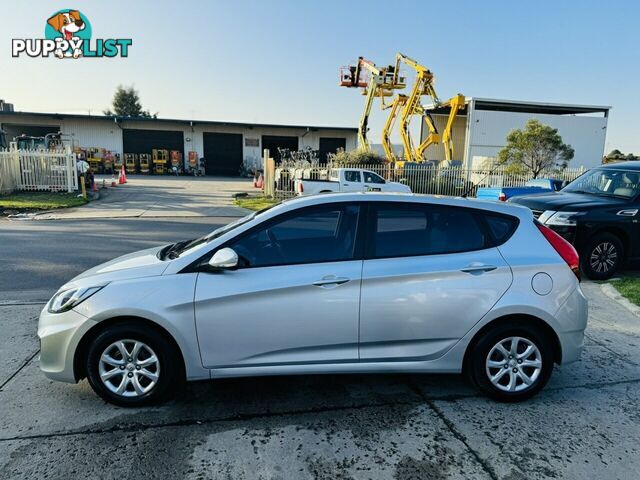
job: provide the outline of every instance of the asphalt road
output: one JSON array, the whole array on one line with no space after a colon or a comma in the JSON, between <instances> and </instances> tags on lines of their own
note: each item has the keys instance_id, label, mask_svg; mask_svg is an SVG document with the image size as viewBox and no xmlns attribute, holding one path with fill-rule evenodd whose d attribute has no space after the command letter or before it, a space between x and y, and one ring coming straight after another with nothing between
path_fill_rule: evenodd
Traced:
<instances>
[{"instance_id":1,"label":"asphalt road","mask_svg":"<svg viewBox=\"0 0 640 480\"><path fill-rule=\"evenodd\" d=\"M171 403L147 409L124 409L108 405L93 394L85 380L76 386L47 380L38 369L37 317L45 299L64 281L88 267L133 250L203 234L231 219L201 218L159 219L132 218L116 220L11 222L0 220L0 479L26 478L207 478L422 479L511 479L551 478L566 479L602 478L637 479L640 465L640 319L604 296L598 284L584 283L591 307L586 349L581 362L556 368L549 386L533 400L517 405L495 403L477 395L459 376L415 375L354 375L236 379L192 384Z\"/></svg>"},{"instance_id":2,"label":"asphalt road","mask_svg":"<svg viewBox=\"0 0 640 480\"><path fill-rule=\"evenodd\" d=\"M11 221L0 219L0 303L47 300L61 285L74 276L91 267L127 253L162 244L201 236L231 221L234 217L197 217L193 218L132 218L100 220L96 219L79 221L71 220Z\"/></svg>"}]
</instances>

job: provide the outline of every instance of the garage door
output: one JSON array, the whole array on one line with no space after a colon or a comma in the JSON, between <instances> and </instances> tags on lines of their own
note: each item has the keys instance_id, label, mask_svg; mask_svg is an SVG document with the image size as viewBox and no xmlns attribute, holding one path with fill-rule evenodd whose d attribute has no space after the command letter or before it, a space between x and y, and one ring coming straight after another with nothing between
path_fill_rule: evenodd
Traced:
<instances>
[{"instance_id":1,"label":"garage door","mask_svg":"<svg viewBox=\"0 0 640 480\"><path fill-rule=\"evenodd\" d=\"M327 155L331 153L335 153L339 149L346 149L346 139L338 137L321 137L319 141L319 160L322 164L327 162Z\"/></svg>"},{"instance_id":2,"label":"garage door","mask_svg":"<svg viewBox=\"0 0 640 480\"><path fill-rule=\"evenodd\" d=\"M242 134L219 133L203 132L205 167L205 171L207 175L235 176L239 175L243 157Z\"/></svg>"},{"instance_id":3,"label":"garage door","mask_svg":"<svg viewBox=\"0 0 640 480\"><path fill-rule=\"evenodd\" d=\"M123 149L124 153L132 153L141 154L139 153L151 154L153 149L177 150L181 152L184 159L184 137L182 131L149 130L139 129L123 129Z\"/></svg>"},{"instance_id":4,"label":"garage door","mask_svg":"<svg viewBox=\"0 0 640 480\"><path fill-rule=\"evenodd\" d=\"M269 149L271 157L275 159L276 162L280 161L280 156L278 148L284 149L288 149L292 151L298 151L298 136L272 136L264 135L262 138L263 149Z\"/></svg>"}]
</instances>

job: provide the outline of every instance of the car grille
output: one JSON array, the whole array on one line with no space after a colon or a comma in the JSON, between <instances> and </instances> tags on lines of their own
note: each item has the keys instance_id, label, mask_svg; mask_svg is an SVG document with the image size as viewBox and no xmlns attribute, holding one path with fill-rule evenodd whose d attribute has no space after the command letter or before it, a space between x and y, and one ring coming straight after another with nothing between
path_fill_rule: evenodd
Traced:
<instances>
[{"instance_id":1,"label":"car grille","mask_svg":"<svg viewBox=\"0 0 640 480\"><path fill-rule=\"evenodd\" d=\"M538 219L543 212L543 210L533 210L532 208L532 212L535 219Z\"/></svg>"}]
</instances>

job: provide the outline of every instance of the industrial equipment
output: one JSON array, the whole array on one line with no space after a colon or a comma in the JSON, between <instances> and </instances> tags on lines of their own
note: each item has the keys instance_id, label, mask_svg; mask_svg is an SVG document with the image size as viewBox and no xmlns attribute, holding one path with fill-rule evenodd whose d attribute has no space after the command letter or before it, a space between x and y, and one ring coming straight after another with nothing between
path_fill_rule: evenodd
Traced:
<instances>
[{"instance_id":1,"label":"industrial equipment","mask_svg":"<svg viewBox=\"0 0 640 480\"><path fill-rule=\"evenodd\" d=\"M434 86L434 75L429 69L402 53L398 53L393 71L395 75L391 83L400 82L400 68L401 62L416 70L416 79L409 95L407 96L399 94L388 106L391 110L383 131L383 146L389 160L397 160L391 145L390 136L400 109L403 109L400 118L400 134L404 149L404 160L414 162L423 162L426 149L432 145L443 142L445 150L445 159L449 161L453 159L453 143L451 137L451 132L457 113L465 106L465 97L459 94L444 102L440 101ZM449 107L450 111L446 125L441 136L438 131L428 109L422 103L422 96L430 97L434 107ZM429 132L425 139L416 146L409 131L411 116L419 115L424 121Z\"/></svg>"},{"instance_id":2,"label":"industrial equipment","mask_svg":"<svg viewBox=\"0 0 640 480\"><path fill-rule=\"evenodd\" d=\"M138 154L132 153L125 153L124 156L126 173L136 173L136 172L138 168Z\"/></svg>"},{"instance_id":3,"label":"industrial equipment","mask_svg":"<svg viewBox=\"0 0 640 480\"><path fill-rule=\"evenodd\" d=\"M169 159L169 151L164 149L152 149L153 173L156 174L163 174L167 173L167 166Z\"/></svg>"},{"instance_id":4,"label":"industrial equipment","mask_svg":"<svg viewBox=\"0 0 640 480\"><path fill-rule=\"evenodd\" d=\"M372 62L363 57L359 57L357 64L346 67L341 67L340 72L340 86L351 88L363 88L362 94L366 96L365 107L360 119L358 131L358 142L359 148L368 151L371 149L369 141L367 137L368 129L368 122L372 106L375 98L380 97L383 109L385 105L384 97L393 96L393 91L397 89L401 89L406 86L404 77L399 76L392 65L383 68L379 68Z\"/></svg>"},{"instance_id":5,"label":"industrial equipment","mask_svg":"<svg viewBox=\"0 0 640 480\"><path fill-rule=\"evenodd\" d=\"M150 172L151 155L149 154L139 154L139 158L140 172L144 174L149 174Z\"/></svg>"}]
</instances>

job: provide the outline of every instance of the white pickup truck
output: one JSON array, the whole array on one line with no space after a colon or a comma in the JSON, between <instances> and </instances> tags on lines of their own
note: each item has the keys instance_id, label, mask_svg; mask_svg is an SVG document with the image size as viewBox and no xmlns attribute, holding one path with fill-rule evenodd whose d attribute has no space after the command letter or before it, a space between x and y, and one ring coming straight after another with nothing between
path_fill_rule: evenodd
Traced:
<instances>
[{"instance_id":1,"label":"white pickup truck","mask_svg":"<svg viewBox=\"0 0 640 480\"><path fill-rule=\"evenodd\" d=\"M335 168L330 171L329 180L309 180L301 179L295 180L295 190L298 195L310 195L322 193L339 192L364 192L369 191L388 192L411 193L411 189L406 185L400 183L387 181L376 173L364 169L342 168Z\"/></svg>"}]
</instances>

